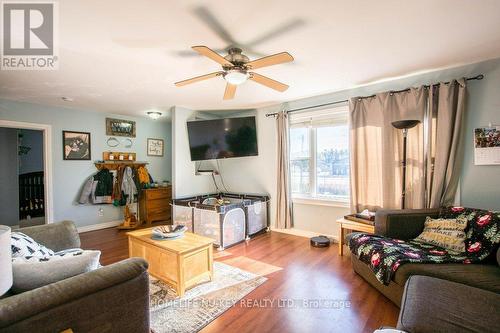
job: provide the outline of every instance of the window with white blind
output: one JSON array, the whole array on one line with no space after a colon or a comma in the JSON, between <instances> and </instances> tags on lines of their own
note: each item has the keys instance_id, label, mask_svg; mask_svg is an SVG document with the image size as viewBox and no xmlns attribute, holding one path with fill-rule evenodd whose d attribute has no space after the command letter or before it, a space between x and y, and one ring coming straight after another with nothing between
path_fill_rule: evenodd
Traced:
<instances>
[{"instance_id":1,"label":"window with white blind","mask_svg":"<svg viewBox=\"0 0 500 333\"><path fill-rule=\"evenodd\" d=\"M290 113L290 163L292 196L298 198L332 200L345 203L349 202L349 147L348 106L342 105L327 109L294 113Z\"/></svg>"}]
</instances>

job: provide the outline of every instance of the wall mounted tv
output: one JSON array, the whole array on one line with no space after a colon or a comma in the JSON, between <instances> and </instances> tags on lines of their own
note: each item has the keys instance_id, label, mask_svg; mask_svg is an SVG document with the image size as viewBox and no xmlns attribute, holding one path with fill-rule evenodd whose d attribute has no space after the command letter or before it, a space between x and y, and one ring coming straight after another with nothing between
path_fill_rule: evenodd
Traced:
<instances>
[{"instance_id":1,"label":"wall mounted tv","mask_svg":"<svg viewBox=\"0 0 500 333\"><path fill-rule=\"evenodd\" d=\"M191 121L187 123L188 135L190 148L191 160L196 161L250 156L254 156L258 155L256 124L255 117L240 117L238 118L229 118L210 120L205 120Z\"/></svg>"}]
</instances>

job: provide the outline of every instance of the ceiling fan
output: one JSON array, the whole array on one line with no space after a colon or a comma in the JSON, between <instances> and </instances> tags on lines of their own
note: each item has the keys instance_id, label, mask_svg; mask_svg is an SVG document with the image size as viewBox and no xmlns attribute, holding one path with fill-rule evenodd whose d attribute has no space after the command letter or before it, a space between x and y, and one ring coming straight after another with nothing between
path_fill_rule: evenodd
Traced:
<instances>
[{"instance_id":1,"label":"ceiling fan","mask_svg":"<svg viewBox=\"0 0 500 333\"><path fill-rule=\"evenodd\" d=\"M197 82L220 76L224 78L227 83L223 99L228 100L234 98L237 86L249 80L253 81L275 90L282 92L288 89L288 85L282 83L262 75L250 71L256 69L293 61L294 59L287 51L250 61L248 57L243 54L241 48L230 48L227 55L223 57L219 54L206 46L194 46L191 48L200 54L222 65L222 70L208 74L195 77L174 83L178 87Z\"/></svg>"}]
</instances>

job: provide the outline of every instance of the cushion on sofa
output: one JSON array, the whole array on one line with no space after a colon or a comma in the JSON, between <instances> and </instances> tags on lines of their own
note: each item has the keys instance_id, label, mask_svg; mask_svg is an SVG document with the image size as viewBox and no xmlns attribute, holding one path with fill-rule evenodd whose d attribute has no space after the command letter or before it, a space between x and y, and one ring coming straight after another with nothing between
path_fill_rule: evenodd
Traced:
<instances>
[{"instance_id":1,"label":"cushion on sofa","mask_svg":"<svg viewBox=\"0 0 500 333\"><path fill-rule=\"evenodd\" d=\"M21 232L11 232L11 246L12 258L21 257L32 256L43 257L50 256L54 255L54 251L37 242L32 238Z\"/></svg>"},{"instance_id":2,"label":"cushion on sofa","mask_svg":"<svg viewBox=\"0 0 500 333\"><path fill-rule=\"evenodd\" d=\"M97 269L99 266L100 251L79 250L79 251L72 250L56 255L44 257L29 256L25 257L18 257L13 259L13 285L12 289L15 293L19 293L37 288L77 275Z\"/></svg>"},{"instance_id":3,"label":"cushion on sofa","mask_svg":"<svg viewBox=\"0 0 500 333\"><path fill-rule=\"evenodd\" d=\"M500 267L495 265L473 264L410 264L401 265L394 276L394 281L399 285L403 286L410 276L417 275L428 276L443 279L494 292L500 293Z\"/></svg>"},{"instance_id":4,"label":"cushion on sofa","mask_svg":"<svg viewBox=\"0 0 500 333\"><path fill-rule=\"evenodd\" d=\"M451 251L461 253L465 252L465 229L467 226L467 218L461 217L450 219L445 219L441 218L435 219L427 216L424 226L424 230L415 240L430 244L436 245Z\"/></svg>"}]
</instances>

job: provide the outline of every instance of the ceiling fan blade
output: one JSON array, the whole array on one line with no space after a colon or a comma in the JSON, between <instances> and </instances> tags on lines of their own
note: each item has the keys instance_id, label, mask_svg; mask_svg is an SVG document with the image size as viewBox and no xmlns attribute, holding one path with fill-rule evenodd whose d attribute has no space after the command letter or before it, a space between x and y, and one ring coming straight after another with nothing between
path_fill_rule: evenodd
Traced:
<instances>
[{"instance_id":1,"label":"ceiling fan blade","mask_svg":"<svg viewBox=\"0 0 500 333\"><path fill-rule=\"evenodd\" d=\"M223 26L220 22L212 13L208 8L203 6L198 6L193 11L196 15L201 20L212 30L224 41L229 44L233 46L237 46L237 44L231 35Z\"/></svg>"},{"instance_id":2,"label":"ceiling fan blade","mask_svg":"<svg viewBox=\"0 0 500 333\"><path fill-rule=\"evenodd\" d=\"M181 81L175 83L175 85L179 87L182 86L197 82L205 80L216 77L223 74L223 72L219 71L220 72L215 72L208 74L195 77Z\"/></svg>"},{"instance_id":3,"label":"ceiling fan blade","mask_svg":"<svg viewBox=\"0 0 500 333\"><path fill-rule=\"evenodd\" d=\"M250 75L249 79L260 84L278 91L282 92L286 91L289 87L288 85L282 83L262 75L255 73L250 73Z\"/></svg>"},{"instance_id":4,"label":"ceiling fan blade","mask_svg":"<svg viewBox=\"0 0 500 333\"><path fill-rule=\"evenodd\" d=\"M209 48L205 46L193 46L192 49L201 54L213 60L222 65L227 66L233 66L233 64L217 53Z\"/></svg>"},{"instance_id":5,"label":"ceiling fan blade","mask_svg":"<svg viewBox=\"0 0 500 333\"><path fill-rule=\"evenodd\" d=\"M251 61L245 64L245 66L251 69L255 69L270 66L284 63L293 61L295 59L287 52L282 52L277 54L276 54L265 57Z\"/></svg>"},{"instance_id":6,"label":"ceiling fan blade","mask_svg":"<svg viewBox=\"0 0 500 333\"><path fill-rule=\"evenodd\" d=\"M174 54L181 57L197 57L201 56L201 54L197 52L196 53L191 50L180 50L178 51L174 51L170 54ZM225 49L211 49L215 52L219 54L222 53L227 53L227 50Z\"/></svg>"},{"instance_id":7,"label":"ceiling fan blade","mask_svg":"<svg viewBox=\"0 0 500 333\"><path fill-rule=\"evenodd\" d=\"M234 98L237 86L238 85L235 85L227 83L223 99L226 100L232 99Z\"/></svg>"},{"instance_id":8,"label":"ceiling fan blade","mask_svg":"<svg viewBox=\"0 0 500 333\"><path fill-rule=\"evenodd\" d=\"M297 18L292 20L261 36L253 40L248 43L246 43L247 47L252 47L267 41L270 39L275 38L282 34L290 32L290 31L299 27L305 24L305 21L299 18Z\"/></svg>"}]
</instances>

